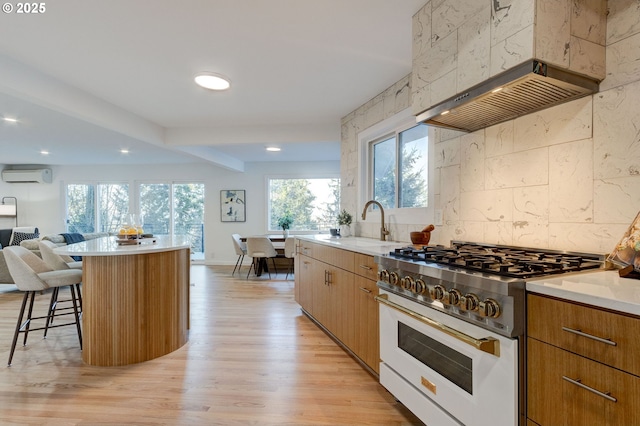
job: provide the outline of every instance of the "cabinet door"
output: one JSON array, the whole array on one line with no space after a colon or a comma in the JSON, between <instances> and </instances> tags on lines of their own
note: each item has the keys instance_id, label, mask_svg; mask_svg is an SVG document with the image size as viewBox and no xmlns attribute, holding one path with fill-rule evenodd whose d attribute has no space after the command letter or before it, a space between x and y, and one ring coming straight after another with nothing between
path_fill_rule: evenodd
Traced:
<instances>
[{"instance_id":1,"label":"cabinet door","mask_svg":"<svg viewBox=\"0 0 640 426\"><path fill-rule=\"evenodd\" d=\"M353 285L353 274L320 261L315 261L313 267L315 278L313 286L313 317L338 339L349 347L353 340L353 321L354 316L353 309L354 298Z\"/></svg>"},{"instance_id":2,"label":"cabinet door","mask_svg":"<svg viewBox=\"0 0 640 426\"><path fill-rule=\"evenodd\" d=\"M324 326L327 330L331 331L334 326L332 321L330 321L330 297L328 279L328 265L322 262L313 259L312 264L312 272L313 276L312 283L312 310L311 312L314 318Z\"/></svg>"},{"instance_id":3,"label":"cabinet door","mask_svg":"<svg viewBox=\"0 0 640 426\"><path fill-rule=\"evenodd\" d=\"M355 276L355 306L354 310L355 314L355 328L354 343L352 349L356 355L372 369L379 374L379 364L380 360L379 351L379 310L378 303L374 298L378 293L376 282L361 276Z\"/></svg>"},{"instance_id":4,"label":"cabinet door","mask_svg":"<svg viewBox=\"0 0 640 426\"><path fill-rule=\"evenodd\" d=\"M313 315L313 283L315 279L312 267L314 260L304 255L298 254L295 258L295 290L296 302L311 315Z\"/></svg>"},{"instance_id":5,"label":"cabinet door","mask_svg":"<svg viewBox=\"0 0 640 426\"><path fill-rule=\"evenodd\" d=\"M345 345L350 348L354 345L356 321L354 307L355 302L354 281L354 274L348 271L333 267L329 268L329 281L330 299L332 310L331 314L335 320L334 331L335 336Z\"/></svg>"}]
</instances>

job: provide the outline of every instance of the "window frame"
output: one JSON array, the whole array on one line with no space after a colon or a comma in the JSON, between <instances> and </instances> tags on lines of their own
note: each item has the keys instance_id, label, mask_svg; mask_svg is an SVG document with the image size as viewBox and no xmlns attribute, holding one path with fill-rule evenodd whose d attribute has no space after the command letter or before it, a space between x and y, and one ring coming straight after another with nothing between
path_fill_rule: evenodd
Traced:
<instances>
[{"instance_id":1,"label":"window frame","mask_svg":"<svg viewBox=\"0 0 640 426\"><path fill-rule=\"evenodd\" d=\"M384 140L384 138L409 129L419 124L412 112L410 107L361 131L357 135L359 155L358 160L358 173L359 181L357 187L358 212L362 211L367 201L373 199L373 171L371 166L373 162L369 148L371 142ZM434 135L433 128L428 125L428 142L427 151L428 155L427 172L427 183L429 189L427 195L427 207L421 207L389 208L384 205L386 217L393 216L394 223L401 224L415 224L417 216L423 217L426 224L434 222L434 213L435 197L434 188L438 187L434 184L436 176L434 164ZM371 220L376 220L373 215ZM399 160L396 154L396 162Z\"/></svg>"}]
</instances>

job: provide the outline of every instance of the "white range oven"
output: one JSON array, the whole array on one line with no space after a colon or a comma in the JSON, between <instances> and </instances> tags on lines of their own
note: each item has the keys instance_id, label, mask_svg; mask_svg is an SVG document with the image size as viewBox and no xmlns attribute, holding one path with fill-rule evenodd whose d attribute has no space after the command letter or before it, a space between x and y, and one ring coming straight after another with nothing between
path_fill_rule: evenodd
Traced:
<instances>
[{"instance_id":1,"label":"white range oven","mask_svg":"<svg viewBox=\"0 0 640 426\"><path fill-rule=\"evenodd\" d=\"M383 256L377 256L380 318L380 383L427 425L507 426L525 425L526 411L524 396L526 369L524 360L525 328L525 279L539 276L566 273L602 267L604 257L599 255L481 244L453 241L451 247L431 246L402 248Z\"/></svg>"}]
</instances>

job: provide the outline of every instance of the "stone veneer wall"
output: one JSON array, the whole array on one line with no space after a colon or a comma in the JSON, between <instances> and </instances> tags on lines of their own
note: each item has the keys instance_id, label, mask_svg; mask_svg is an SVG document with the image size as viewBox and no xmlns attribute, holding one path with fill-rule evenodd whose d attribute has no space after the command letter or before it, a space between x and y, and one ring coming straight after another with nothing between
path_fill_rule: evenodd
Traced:
<instances>
[{"instance_id":1,"label":"stone veneer wall","mask_svg":"<svg viewBox=\"0 0 640 426\"><path fill-rule=\"evenodd\" d=\"M438 129L434 131L436 179L429 186L436 195L436 209L443 209L444 225L438 226L432 235L432 242L447 244L451 239L606 253L612 250L640 209L640 78L640 0L613 0L608 3L606 46L606 75L597 94L469 134ZM343 207L354 212L357 199L357 133L410 105L410 75L342 119L342 175ZM361 222L356 227L357 235L377 237L378 225ZM415 219L416 226L398 225L392 229L393 236L408 235L402 226L414 229L426 221Z\"/></svg>"}]
</instances>

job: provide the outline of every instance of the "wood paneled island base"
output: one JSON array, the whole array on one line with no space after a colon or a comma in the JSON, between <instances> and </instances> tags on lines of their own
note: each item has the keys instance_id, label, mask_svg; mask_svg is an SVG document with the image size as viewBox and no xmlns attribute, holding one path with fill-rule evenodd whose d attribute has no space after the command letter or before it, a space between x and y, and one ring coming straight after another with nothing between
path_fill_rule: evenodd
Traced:
<instances>
[{"instance_id":1,"label":"wood paneled island base","mask_svg":"<svg viewBox=\"0 0 640 426\"><path fill-rule=\"evenodd\" d=\"M82 358L87 364L99 366L119 366L147 361L167 354L183 346L188 340L189 317L190 249L186 247L159 247L155 251L149 247L129 247L116 254L83 253L83 332L84 336Z\"/></svg>"}]
</instances>

